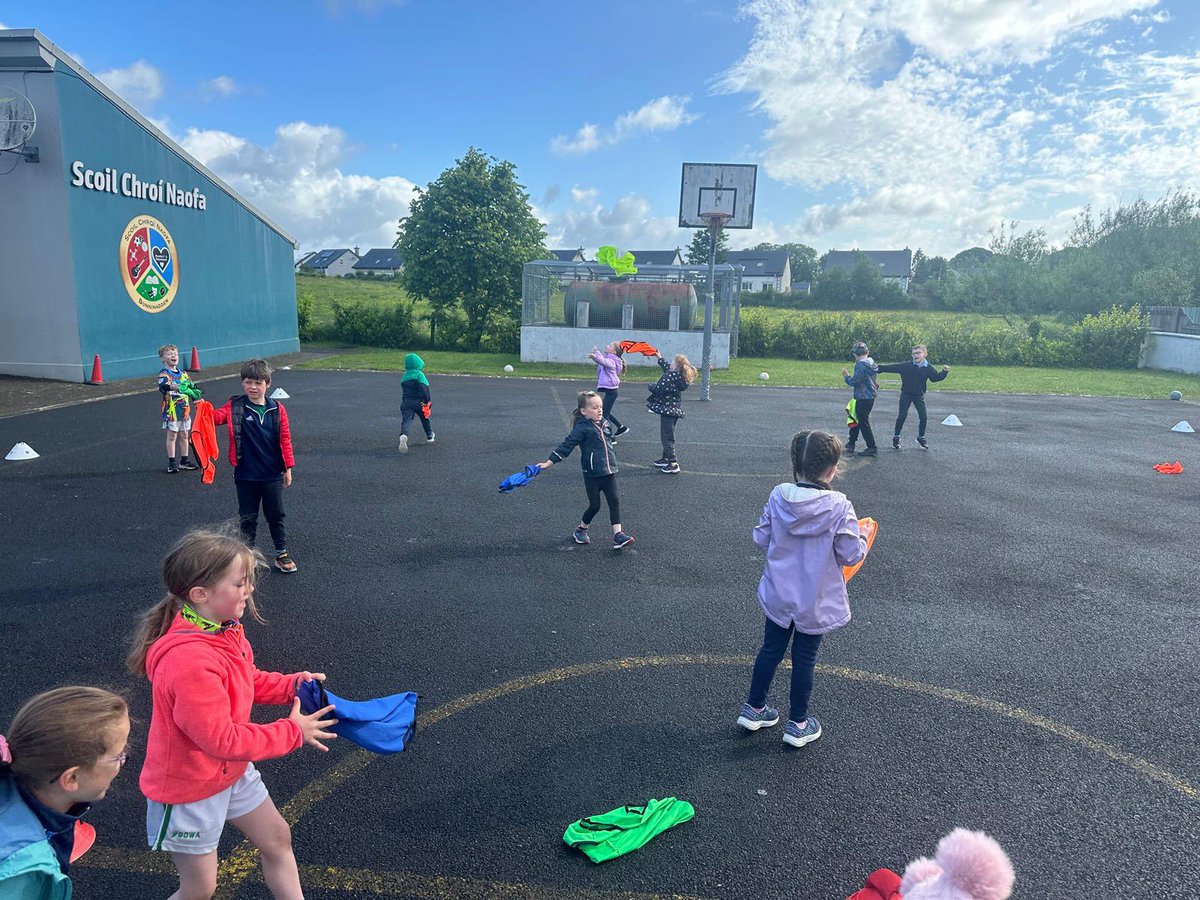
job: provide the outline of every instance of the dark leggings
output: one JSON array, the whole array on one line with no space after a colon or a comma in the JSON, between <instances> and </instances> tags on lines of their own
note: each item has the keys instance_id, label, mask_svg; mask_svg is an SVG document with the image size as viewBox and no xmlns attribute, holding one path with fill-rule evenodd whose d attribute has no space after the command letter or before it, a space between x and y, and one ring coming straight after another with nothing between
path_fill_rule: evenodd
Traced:
<instances>
[{"instance_id":1,"label":"dark leggings","mask_svg":"<svg viewBox=\"0 0 1200 900\"><path fill-rule=\"evenodd\" d=\"M660 437L662 445L663 458L669 460L675 460L675 430L680 417L676 416L664 415L660 414Z\"/></svg>"},{"instance_id":2,"label":"dark leggings","mask_svg":"<svg viewBox=\"0 0 1200 900\"><path fill-rule=\"evenodd\" d=\"M874 448L876 444L869 422L869 416L875 401L871 399L857 399L855 407L855 415L857 424L849 428L849 437L848 444L852 449L861 430L867 449Z\"/></svg>"},{"instance_id":3,"label":"dark leggings","mask_svg":"<svg viewBox=\"0 0 1200 900\"><path fill-rule=\"evenodd\" d=\"M618 429L623 427L621 422L612 414L612 409L618 397L618 389L612 388L597 388L602 397L603 413L603 417Z\"/></svg>"},{"instance_id":4,"label":"dark leggings","mask_svg":"<svg viewBox=\"0 0 1200 900\"><path fill-rule=\"evenodd\" d=\"M924 397L908 395L902 393L900 397L899 410L895 425L894 436L899 437L906 419L910 404L916 408L919 418L919 437L925 437L927 422L927 412Z\"/></svg>"},{"instance_id":5,"label":"dark leggings","mask_svg":"<svg viewBox=\"0 0 1200 900\"><path fill-rule=\"evenodd\" d=\"M283 521L285 517L282 500L283 485L281 480L271 481L252 481L235 479L235 483L239 507L240 529L243 537L248 545L253 546L256 539L258 518L260 505L269 527L276 553L282 553L286 548L286 539Z\"/></svg>"},{"instance_id":6,"label":"dark leggings","mask_svg":"<svg viewBox=\"0 0 1200 900\"><path fill-rule=\"evenodd\" d=\"M615 474L596 477L584 477L585 487L590 505L583 514L581 521L584 525L588 525L599 511L601 507L601 493L607 498L610 521L614 526L620 524L620 507Z\"/></svg>"},{"instance_id":7,"label":"dark leggings","mask_svg":"<svg viewBox=\"0 0 1200 900\"><path fill-rule=\"evenodd\" d=\"M751 706L758 708L765 706L769 689L777 668L786 653L790 638L792 646L792 664L789 719L798 723L807 719L809 700L813 686L816 655L822 639L822 635L810 635L794 630L794 625L784 629L768 618L765 622L764 640L753 668L752 679L748 700Z\"/></svg>"}]
</instances>

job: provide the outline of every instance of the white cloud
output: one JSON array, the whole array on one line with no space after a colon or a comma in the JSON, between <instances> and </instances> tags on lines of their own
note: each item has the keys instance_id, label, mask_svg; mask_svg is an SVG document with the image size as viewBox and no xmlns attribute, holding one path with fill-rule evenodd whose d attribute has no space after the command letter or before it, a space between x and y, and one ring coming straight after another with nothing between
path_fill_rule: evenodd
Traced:
<instances>
[{"instance_id":1,"label":"white cloud","mask_svg":"<svg viewBox=\"0 0 1200 900\"><path fill-rule=\"evenodd\" d=\"M264 147L245 138L222 131L189 129L179 143L251 202L295 236L304 250L338 246L387 247L393 243L398 219L407 215L415 183L401 176L374 177L343 172L350 154L346 134L334 126L294 122L276 128L274 144Z\"/></svg>"},{"instance_id":2,"label":"white cloud","mask_svg":"<svg viewBox=\"0 0 1200 900\"><path fill-rule=\"evenodd\" d=\"M162 97L164 91L162 71L141 58L128 67L98 73L96 77L131 105L135 107L151 105Z\"/></svg>"},{"instance_id":3,"label":"white cloud","mask_svg":"<svg viewBox=\"0 0 1200 900\"><path fill-rule=\"evenodd\" d=\"M224 74L212 79L200 82L201 93L208 99L229 97L243 92L243 88L231 77Z\"/></svg>"},{"instance_id":4,"label":"white cloud","mask_svg":"<svg viewBox=\"0 0 1200 900\"><path fill-rule=\"evenodd\" d=\"M952 252L985 239L988 228L1009 217L1060 236L1070 227L1061 211L1091 202L1099 208L1139 194L1158 197L1175 185L1200 179L1200 160L1192 149L1200 140L1200 60L1189 56L1137 55L1122 41L1104 42L1106 23L1155 5L1157 0L907 0L868 0L851 8L837 0L753 0L744 9L758 22L747 54L717 80L717 91L751 93L753 109L766 118L759 154L769 178L820 193L822 201L803 212L789 230L794 238L817 246L858 241L861 246L922 246L929 252Z\"/></svg>"},{"instance_id":5,"label":"white cloud","mask_svg":"<svg viewBox=\"0 0 1200 900\"><path fill-rule=\"evenodd\" d=\"M615 144L629 137L642 132L667 131L674 130L697 120L698 116L687 111L691 97L666 95L648 102L638 109L619 116L609 128L604 130L592 123L584 123L571 138L560 134L551 140L551 151L561 155L572 155L589 153L601 147Z\"/></svg>"},{"instance_id":6,"label":"white cloud","mask_svg":"<svg viewBox=\"0 0 1200 900\"><path fill-rule=\"evenodd\" d=\"M632 194L621 197L608 208L596 201L597 191L573 188L572 201L565 210L549 213L542 210L535 211L547 229L547 245L551 246L595 248L602 245L614 245L621 248L668 249L686 245L692 234L678 228L677 217L653 217L650 202L642 195Z\"/></svg>"},{"instance_id":7,"label":"white cloud","mask_svg":"<svg viewBox=\"0 0 1200 900\"><path fill-rule=\"evenodd\" d=\"M0 30L8 30L9 28L10 27L0 21Z\"/></svg>"}]
</instances>

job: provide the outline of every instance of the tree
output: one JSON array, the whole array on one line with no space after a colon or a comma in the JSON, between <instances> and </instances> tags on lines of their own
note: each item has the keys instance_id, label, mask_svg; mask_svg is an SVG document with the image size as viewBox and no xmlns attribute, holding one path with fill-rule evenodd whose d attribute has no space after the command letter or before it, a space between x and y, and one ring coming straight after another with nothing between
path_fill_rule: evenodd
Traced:
<instances>
[{"instance_id":1,"label":"tree","mask_svg":"<svg viewBox=\"0 0 1200 900\"><path fill-rule=\"evenodd\" d=\"M690 265L707 265L709 260L709 233L707 229L699 229L695 231L686 253L686 262ZM718 232L715 258L716 264L727 262L729 253L727 233L723 229Z\"/></svg>"},{"instance_id":2,"label":"tree","mask_svg":"<svg viewBox=\"0 0 1200 900\"><path fill-rule=\"evenodd\" d=\"M396 247L404 257L403 285L410 294L427 300L432 305L431 342L436 338L436 320L461 307L467 318L467 341L476 350L490 325L518 318L523 263L546 256L544 228L531 211L528 195L516 179L515 165L507 161L498 161L473 147L424 190L417 188L408 218L401 220Z\"/></svg>"}]
</instances>

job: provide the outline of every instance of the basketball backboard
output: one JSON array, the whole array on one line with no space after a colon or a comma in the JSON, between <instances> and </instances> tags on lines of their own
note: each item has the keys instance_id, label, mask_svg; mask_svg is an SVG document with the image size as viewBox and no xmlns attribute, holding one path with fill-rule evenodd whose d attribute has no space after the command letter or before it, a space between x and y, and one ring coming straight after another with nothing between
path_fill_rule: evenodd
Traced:
<instances>
[{"instance_id":1,"label":"basketball backboard","mask_svg":"<svg viewBox=\"0 0 1200 900\"><path fill-rule=\"evenodd\" d=\"M682 169L679 227L690 228L708 228L709 223L705 216L715 214L728 217L721 226L727 229L752 229L757 164L708 164L684 163Z\"/></svg>"}]
</instances>

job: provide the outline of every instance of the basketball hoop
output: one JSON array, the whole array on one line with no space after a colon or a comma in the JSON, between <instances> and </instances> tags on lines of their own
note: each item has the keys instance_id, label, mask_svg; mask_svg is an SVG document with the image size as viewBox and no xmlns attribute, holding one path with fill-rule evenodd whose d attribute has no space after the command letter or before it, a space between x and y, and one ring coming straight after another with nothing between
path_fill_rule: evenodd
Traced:
<instances>
[{"instance_id":1,"label":"basketball hoop","mask_svg":"<svg viewBox=\"0 0 1200 900\"><path fill-rule=\"evenodd\" d=\"M704 221L710 230L719 230L733 217L732 213L723 211L710 211L699 213L700 218Z\"/></svg>"}]
</instances>

